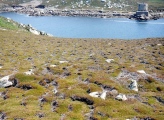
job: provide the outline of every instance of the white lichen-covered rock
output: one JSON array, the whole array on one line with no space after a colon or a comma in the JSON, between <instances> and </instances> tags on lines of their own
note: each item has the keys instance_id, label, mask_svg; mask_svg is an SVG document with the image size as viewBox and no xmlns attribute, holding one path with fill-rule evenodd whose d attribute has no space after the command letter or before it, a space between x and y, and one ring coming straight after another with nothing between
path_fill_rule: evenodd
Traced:
<instances>
[{"instance_id":1,"label":"white lichen-covered rock","mask_svg":"<svg viewBox=\"0 0 164 120\"><path fill-rule=\"evenodd\" d=\"M162 44L157 44L158 46L162 46Z\"/></svg>"},{"instance_id":2,"label":"white lichen-covered rock","mask_svg":"<svg viewBox=\"0 0 164 120\"><path fill-rule=\"evenodd\" d=\"M26 75L34 75L33 69L29 69L29 71L23 73Z\"/></svg>"},{"instance_id":3,"label":"white lichen-covered rock","mask_svg":"<svg viewBox=\"0 0 164 120\"><path fill-rule=\"evenodd\" d=\"M113 59L106 59L105 61L109 63L110 63L115 60Z\"/></svg>"},{"instance_id":4,"label":"white lichen-covered rock","mask_svg":"<svg viewBox=\"0 0 164 120\"><path fill-rule=\"evenodd\" d=\"M6 76L0 79L0 88L3 87L8 87L13 85L13 84L10 80L9 82L10 76Z\"/></svg>"},{"instance_id":5,"label":"white lichen-covered rock","mask_svg":"<svg viewBox=\"0 0 164 120\"><path fill-rule=\"evenodd\" d=\"M88 94L92 97L100 97L100 93L98 92L92 92Z\"/></svg>"},{"instance_id":6,"label":"white lichen-covered rock","mask_svg":"<svg viewBox=\"0 0 164 120\"><path fill-rule=\"evenodd\" d=\"M50 65L50 67L56 67L56 65Z\"/></svg>"},{"instance_id":7,"label":"white lichen-covered rock","mask_svg":"<svg viewBox=\"0 0 164 120\"><path fill-rule=\"evenodd\" d=\"M101 94L100 97L101 99L105 100L106 98L107 91L104 90Z\"/></svg>"},{"instance_id":8,"label":"white lichen-covered rock","mask_svg":"<svg viewBox=\"0 0 164 120\"><path fill-rule=\"evenodd\" d=\"M142 74L146 74L147 73L143 70L137 70L137 72Z\"/></svg>"},{"instance_id":9,"label":"white lichen-covered rock","mask_svg":"<svg viewBox=\"0 0 164 120\"><path fill-rule=\"evenodd\" d=\"M40 35L40 32L36 31L38 30L33 29L29 29L30 32L36 35Z\"/></svg>"},{"instance_id":10,"label":"white lichen-covered rock","mask_svg":"<svg viewBox=\"0 0 164 120\"><path fill-rule=\"evenodd\" d=\"M48 34L47 32L47 36L52 37L54 36L52 34Z\"/></svg>"},{"instance_id":11,"label":"white lichen-covered rock","mask_svg":"<svg viewBox=\"0 0 164 120\"><path fill-rule=\"evenodd\" d=\"M115 97L116 100L124 101L128 99L127 98L125 94L120 93L120 94Z\"/></svg>"},{"instance_id":12,"label":"white lichen-covered rock","mask_svg":"<svg viewBox=\"0 0 164 120\"><path fill-rule=\"evenodd\" d=\"M68 63L68 61L59 61L59 63Z\"/></svg>"},{"instance_id":13,"label":"white lichen-covered rock","mask_svg":"<svg viewBox=\"0 0 164 120\"><path fill-rule=\"evenodd\" d=\"M6 31L6 29L0 28L0 30Z\"/></svg>"},{"instance_id":14,"label":"white lichen-covered rock","mask_svg":"<svg viewBox=\"0 0 164 120\"><path fill-rule=\"evenodd\" d=\"M92 53L88 56L91 57L92 57L96 54L94 53Z\"/></svg>"},{"instance_id":15,"label":"white lichen-covered rock","mask_svg":"<svg viewBox=\"0 0 164 120\"><path fill-rule=\"evenodd\" d=\"M11 22L11 18L7 18L7 22Z\"/></svg>"},{"instance_id":16,"label":"white lichen-covered rock","mask_svg":"<svg viewBox=\"0 0 164 120\"><path fill-rule=\"evenodd\" d=\"M106 97L107 91L103 90L103 92L92 92L88 94L92 97L99 97L104 100L106 99Z\"/></svg>"},{"instance_id":17,"label":"white lichen-covered rock","mask_svg":"<svg viewBox=\"0 0 164 120\"><path fill-rule=\"evenodd\" d=\"M138 85L137 81L132 79L130 84L129 87L130 89L135 91L138 92Z\"/></svg>"}]
</instances>

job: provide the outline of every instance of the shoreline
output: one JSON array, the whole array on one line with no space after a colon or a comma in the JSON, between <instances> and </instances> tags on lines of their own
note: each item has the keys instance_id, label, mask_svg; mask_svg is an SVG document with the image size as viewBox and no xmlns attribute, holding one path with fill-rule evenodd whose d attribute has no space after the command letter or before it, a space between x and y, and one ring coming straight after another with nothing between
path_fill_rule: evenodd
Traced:
<instances>
[{"instance_id":1,"label":"shoreline","mask_svg":"<svg viewBox=\"0 0 164 120\"><path fill-rule=\"evenodd\" d=\"M39 8L33 7L29 7L18 6L14 7L6 7L0 10L0 12L13 12L26 14L30 16L66 16L77 17L75 16L82 17L87 17L104 18L126 18L135 19L137 18L133 17L135 13L136 12L129 12L115 11L99 10L80 9L69 9L71 10L63 9L56 9L52 7ZM155 19L164 18L164 12L149 12L149 18L147 19Z\"/></svg>"}]
</instances>

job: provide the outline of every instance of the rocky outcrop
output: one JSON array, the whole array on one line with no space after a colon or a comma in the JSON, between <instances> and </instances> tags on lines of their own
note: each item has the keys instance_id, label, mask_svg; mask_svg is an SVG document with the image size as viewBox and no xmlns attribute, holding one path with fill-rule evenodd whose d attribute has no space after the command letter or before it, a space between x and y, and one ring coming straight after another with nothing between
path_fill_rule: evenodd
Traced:
<instances>
[{"instance_id":1,"label":"rocky outcrop","mask_svg":"<svg viewBox=\"0 0 164 120\"><path fill-rule=\"evenodd\" d=\"M21 24L22 28L23 27L30 32L36 35L45 35L49 36L49 34L46 33L38 30L32 27L30 24L26 25ZM52 35L50 35L50 36L51 36Z\"/></svg>"},{"instance_id":2,"label":"rocky outcrop","mask_svg":"<svg viewBox=\"0 0 164 120\"><path fill-rule=\"evenodd\" d=\"M6 118L7 118L5 113L4 112L0 112L0 120L6 120Z\"/></svg>"},{"instance_id":3,"label":"rocky outcrop","mask_svg":"<svg viewBox=\"0 0 164 120\"><path fill-rule=\"evenodd\" d=\"M119 93L121 94L117 95L115 99L120 101L124 101L128 99L127 98L125 94Z\"/></svg>"},{"instance_id":4,"label":"rocky outcrop","mask_svg":"<svg viewBox=\"0 0 164 120\"><path fill-rule=\"evenodd\" d=\"M135 19L139 21L146 21L152 19L152 20L156 20L160 18L163 18L164 16L164 12L156 12L149 14L149 16L143 15L145 14L141 15L138 15L134 14L129 17L129 19Z\"/></svg>"},{"instance_id":5,"label":"rocky outcrop","mask_svg":"<svg viewBox=\"0 0 164 120\"><path fill-rule=\"evenodd\" d=\"M9 77L11 76L6 76L0 79L0 87L7 87L12 86L12 82L10 80L9 82Z\"/></svg>"},{"instance_id":6,"label":"rocky outcrop","mask_svg":"<svg viewBox=\"0 0 164 120\"><path fill-rule=\"evenodd\" d=\"M159 102L163 104L164 104L164 99L163 99L160 97L156 97L158 96L155 97L158 101Z\"/></svg>"},{"instance_id":7,"label":"rocky outcrop","mask_svg":"<svg viewBox=\"0 0 164 120\"><path fill-rule=\"evenodd\" d=\"M137 81L132 79L130 84L129 87L130 89L135 91L138 92L138 86Z\"/></svg>"},{"instance_id":8,"label":"rocky outcrop","mask_svg":"<svg viewBox=\"0 0 164 120\"><path fill-rule=\"evenodd\" d=\"M37 30L30 28L29 31L34 34L36 35L40 35L40 31L39 33Z\"/></svg>"}]
</instances>

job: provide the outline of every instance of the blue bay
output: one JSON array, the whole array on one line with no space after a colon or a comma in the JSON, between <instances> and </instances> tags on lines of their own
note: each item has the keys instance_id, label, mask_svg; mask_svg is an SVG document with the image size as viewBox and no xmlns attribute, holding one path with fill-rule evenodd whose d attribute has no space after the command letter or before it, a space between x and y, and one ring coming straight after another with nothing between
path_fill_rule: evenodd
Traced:
<instances>
[{"instance_id":1,"label":"blue bay","mask_svg":"<svg viewBox=\"0 0 164 120\"><path fill-rule=\"evenodd\" d=\"M144 22L140 22L133 20L132 20L125 18L100 18L80 17L73 17L53 16L38 16L40 17L33 16L29 16L24 14L10 13L0 13L0 16L4 16L5 17L10 18L20 23L33 25L32 26L35 28L39 30L44 31L56 37L71 38L101 38L122 39L136 39L147 38L164 37L164 19L152 20L151 20Z\"/></svg>"}]
</instances>

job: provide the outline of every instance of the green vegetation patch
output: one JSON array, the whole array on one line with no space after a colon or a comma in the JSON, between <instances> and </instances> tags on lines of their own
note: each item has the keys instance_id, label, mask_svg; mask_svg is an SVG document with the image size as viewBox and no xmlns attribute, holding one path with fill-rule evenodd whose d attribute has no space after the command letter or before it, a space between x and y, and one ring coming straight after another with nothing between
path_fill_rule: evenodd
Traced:
<instances>
[{"instance_id":1,"label":"green vegetation patch","mask_svg":"<svg viewBox=\"0 0 164 120\"><path fill-rule=\"evenodd\" d=\"M1 17L0 18L0 27L2 28L14 30L18 29L18 26L16 25L17 24L11 21L13 20L5 18Z\"/></svg>"}]
</instances>

